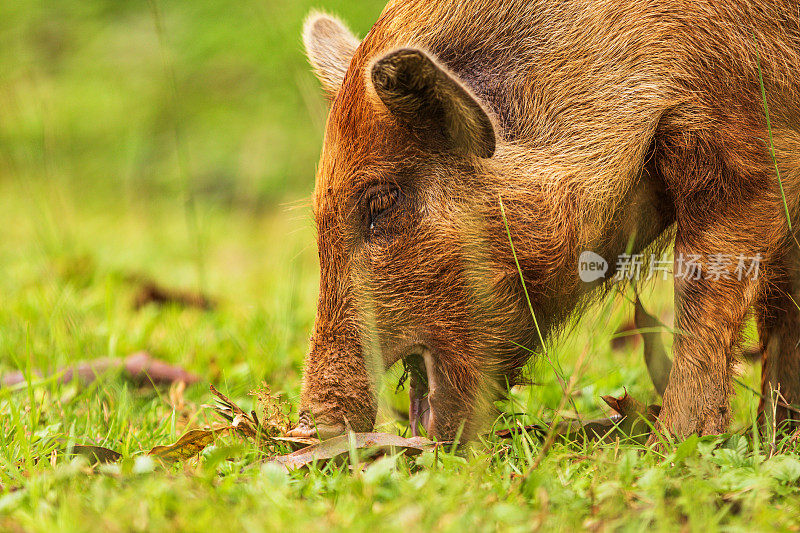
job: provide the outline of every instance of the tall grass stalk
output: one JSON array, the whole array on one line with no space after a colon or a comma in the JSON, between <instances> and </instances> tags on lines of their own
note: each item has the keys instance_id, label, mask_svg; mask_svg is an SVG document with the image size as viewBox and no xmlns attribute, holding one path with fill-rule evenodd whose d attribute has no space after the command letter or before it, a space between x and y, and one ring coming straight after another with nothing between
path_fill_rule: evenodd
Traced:
<instances>
[{"instance_id":1,"label":"tall grass stalk","mask_svg":"<svg viewBox=\"0 0 800 533\"><path fill-rule=\"evenodd\" d=\"M760 87L768 134L770 154L773 162L778 182L781 195L786 218L789 230L798 246L800 247L800 244L794 236L791 218L785 193L775 152L771 122L768 103L763 76L760 60L760 56L758 42L754 34L756 58Z\"/></svg>"},{"instance_id":2,"label":"tall grass stalk","mask_svg":"<svg viewBox=\"0 0 800 533\"><path fill-rule=\"evenodd\" d=\"M184 212L188 231L195 244L195 258L198 280L198 288L202 294L207 290L207 277L205 259L205 240L201 230L197 204L194 192L189 168L189 160L182 134L183 129L181 119L181 114L178 97L178 89L175 68L169 53L163 19L156 0L149 0L152 15L160 47L164 72L170 88L170 103L172 112L174 141L179 175L184 188Z\"/></svg>"}]
</instances>

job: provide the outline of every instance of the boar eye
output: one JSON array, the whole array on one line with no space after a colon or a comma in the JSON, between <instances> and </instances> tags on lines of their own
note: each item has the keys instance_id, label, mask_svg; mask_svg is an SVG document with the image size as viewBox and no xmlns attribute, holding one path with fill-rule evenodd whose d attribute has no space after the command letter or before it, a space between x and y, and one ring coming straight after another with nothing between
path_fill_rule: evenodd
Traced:
<instances>
[{"instance_id":1,"label":"boar eye","mask_svg":"<svg viewBox=\"0 0 800 533\"><path fill-rule=\"evenodd\" d=\"M398 189L394 188L388 189L379 189L369 196L368 204L369 212L369 229L374 230L377 222L396 202L399 195Z\"/></svg>"}]
</instances>

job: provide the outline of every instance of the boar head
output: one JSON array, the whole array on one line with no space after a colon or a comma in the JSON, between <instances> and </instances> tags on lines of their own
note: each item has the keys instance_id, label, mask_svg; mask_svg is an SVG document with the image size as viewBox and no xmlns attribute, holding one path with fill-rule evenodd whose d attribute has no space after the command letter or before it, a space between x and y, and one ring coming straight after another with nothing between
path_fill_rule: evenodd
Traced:
<instances>
[{"instance_id":1,"label":"boar head","mask_svg":"<svg viewBox=\"0 0 800 533\"><path fill-rule=\"evenodd\" d=\"M376 380L383 370L403 358L410 369L410 418L414 434L420 422L430 435L450 439L463 430L468 437L475 430L497 391L525 358L517 343L529 343L529 313L520 304L519 277L513 266L495 191L488 189L484 166L496 150L495 125L488 110L471 90L430 54L417 48L400 47L380 37L380 22L362 44L338 21L325 15L312 15L305 27L304 39L308 56L331 102L313 200L321 275L317 316L305 365L299 422L291 435L331 437L346 430L369 431L376 421Z\"/></svg>"}]
</instances>

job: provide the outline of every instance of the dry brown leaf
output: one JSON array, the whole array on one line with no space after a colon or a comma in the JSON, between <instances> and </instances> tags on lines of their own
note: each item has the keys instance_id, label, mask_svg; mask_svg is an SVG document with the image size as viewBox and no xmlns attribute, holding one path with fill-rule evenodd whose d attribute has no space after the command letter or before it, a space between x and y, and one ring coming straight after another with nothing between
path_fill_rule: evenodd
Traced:
<instances>
[{"instance_id":1,"label":"dry brown leaf","mask_svg":"<svg viewBox=\"0 0 800 533\"><path fill-rule=\"evenodd\" d=\"M84 384L91 383L100 376L113 372L117 372L141 386L171 384L181 382L192 384L199 381L198 377L177 366L172 365L154 358L146 352L137 352L123 359L119 358L102 358L92 361L79 363L61 369L56 373L61 375L58 382L67 383L76 380ZM22 372L16 372L3 376L0 380L0 386L9 387L26 382L26 375ZM40 373L34 371L32 375L39 377Z\"/></svg>"},{"instance_id":2,"label":"dry brown leaf","mask_svg":"<svg viewBox=\"0 0 800 533\"><path fill-rule=\"evenodd\" d=\"M604 396L602 398L617 414L607 418L602 418L585 421L575 420L561 422L556 425L555 432L556 436L563 441L578 441L582 439L597 440L612 438L629 438L637 442L644 443L649 435L651 425L657 417L661 407L656 405L647 406L633 398L626 392L623 397ZM534 433L537 437L542 438L547 434L550 425L537 424L527 426L496 431L494 435L503 438L510 438L524 431Z\"/></svg>"},{"instance_id":3,"label":"dry brown leaf","mask_svg":"<svg viewBox=\"0 0 800 533\"><path fill-rule=\"evenodd\" d=\"M213 310L217 305L215 301L211 298L202 293L166 287L161 285L155 281L142 275L133 275L128 277L128 280L139 285L138 291L134 299L133 306L137 310L149 304L164 305L170 304L184 307L195 308L203 310Z\"/></svg>"},{"instance_id":4,"label":"dry brown leaf","mask_svg":"<svg viewBox=\"0 0 800 533\"><path fill-rule=\"evenodd\" d=\"M170 384L183 382L189 385L199 382L200 378L188 372L180 367L172 365L158 359L154 358L145 352L139 352L128 356L125 360L125 370L130 379L141 384Z\"/></svg>"},{"instance_id":5,"label":"dry brown leaf","mask_svg":"<svg viewBox=\"0 0 800 533\"><path fill-rule=\"evenodd\" d=\"M612 396L603 396L602 399L615 411L619 414L621 418L617 423L617 430L624 435L629 437L638 442L645 442L650 433L652 426L655 422L661 409L659 405L653 405L647 406L629 395L626 391L622 398L616 398Z\"/></svg>"},{"instance_id":6,"label":"dry brown leaf","mask_svg":"<svg viewBox=\"0 0 800 533\"><path fill-rule=\"evenodd\" d=\"M314 462L333 459L348 454L352 448L359 450L367 450L375 454L396 453L400 451L410 455L416 455L425 451L433 451L436 447L449 443L435 442L422 437L406 438L393 434L383 433L352 433L344 435L323 441L286 455L276 457L270 460L271 463L277 464L289 470L298 469Z\"/></svg>"},{"instance_id":7,"label":"dry brown leaf","mask_svg":"<svg viewBox=\"0 0 800 533\"><path fill-rule=\"evenodd\" d=\"M562 421L557 424L555 429L555 433L558 438L563 441L574 441L583 439L596 440L603 438L615 429L616 425L622 420L622 416L618 415L606 418L601 418L583 421L578 420ZM523 432L533 433L538 438L543 439L547 434L551 424L536 424L499 430L493 434L501 438L511 438L515 435Z\"/></svg>"},{"instance_id":8,"label":"dry brown leaf","mask_svg":"<svg viewBox=\"0 0 800 533\"><path fill-rule=\"evenodd\" d=\"M312 437L273 437L273 440L278 442L287 444L294 450L298 450L311 445L319 444L321 442L320 439Z\"/></svg>"},{"instance_id":9,"label":"dry brown leaf","mask_svg":"<svg viewBox=\"0 0 800 533\"><path fill-rule=\"evenodd\" d=\"M119 452L103 447L91 445L75 445L71 448L73 453L87 458L91 463L113 463L120 459L122 456Z\"/></svg>"},{"instance_id":10,"label":"dry brown leaf","mask_svg":"<svg viewBox=\"0 0 800 533\"><path fill-rule=\"evenodd\" d=\"M626 391L620 399L613 396L602 396L603 401L617 413L623 417L630 416L635 416L643 414L646 414L647 408L644 404L631 396Z\"/></svg>"},{"instance_id":11,"label":"dry brown leaf","mask_svg":"<svg viewBox=\"0 0 800 533\"><path fill-rule=\"evenodd\" d=\"M186 433L175 443L167 446L156 446L152 448L148 454L169 461L178 461L188 459L198 454L210 444L214 441L217 435L230 430L230 426L216 429L199 429L191 430Z\"/></svg>"}]
</instances>

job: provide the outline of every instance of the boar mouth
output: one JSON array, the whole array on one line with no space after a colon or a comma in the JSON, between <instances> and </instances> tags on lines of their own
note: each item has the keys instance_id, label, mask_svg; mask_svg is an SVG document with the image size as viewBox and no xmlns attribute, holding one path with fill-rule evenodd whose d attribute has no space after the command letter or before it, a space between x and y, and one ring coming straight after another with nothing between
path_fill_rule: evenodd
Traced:
<instances>
[{"instance_id":1,"label":"boar mouth","mask_svg":"<svg viewBox=\"0 0 800 533\"><path fill-rule=\"evenodd\" d=\"M433 367L433 360L429 351L425 349L419 354L412 354L403 359L405 370L410 375L409 400L409 420L412 436L419 436L419 425L423 427L427 435L431 436L431 430L434 426L434 413L431 402L436 388L436 382Z\"/></svg>"},{"instance_id":2,"label":"boar mouth","mask_svg":"<svg viewBox=\"0 0 800 533\"><path fill-rule=\"evenodd\" d=\"M437 383L435 375L434 359L431 353L426 347L416 344L407 349L406 355L398 358L403 362L405 372L410 381L409 392L409 420L412 436L420 436L419 425L424 429L429 438L435 430L435 412L433 408L433 402ZM332 417L327 410L311 408L301 411L297 425L285 434L290 437L317 437L323 440L345 433L348 421L341 422ZM401 384L405 380L401 377Z\"/></svg>"}]
</instances>

